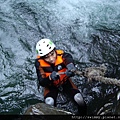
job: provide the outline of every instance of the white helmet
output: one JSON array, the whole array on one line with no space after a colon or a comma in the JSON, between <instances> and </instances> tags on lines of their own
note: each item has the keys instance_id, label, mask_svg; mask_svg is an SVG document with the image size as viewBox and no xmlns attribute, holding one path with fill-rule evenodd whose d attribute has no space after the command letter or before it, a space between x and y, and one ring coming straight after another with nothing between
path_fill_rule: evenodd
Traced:
<instances>
[{"instance_id":1,"label":"white helmet","mask_svg":"<svg viewBox=\"0 0 120 120\"><path fill-rule=\"evenodd\" d=\"M49 39L42 39L38 41L36 45L36 50L38 55L42 56L46 55L50 52L56 47L54 43Z\"/></svg>"}]
</instances>

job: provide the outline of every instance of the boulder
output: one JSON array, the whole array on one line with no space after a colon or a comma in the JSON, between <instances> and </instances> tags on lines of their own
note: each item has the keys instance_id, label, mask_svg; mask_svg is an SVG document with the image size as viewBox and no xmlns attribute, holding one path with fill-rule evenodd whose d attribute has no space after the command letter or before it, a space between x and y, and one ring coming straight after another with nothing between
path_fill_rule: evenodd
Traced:
<instances>
[{"instance_id":1,"label":"boulder","mask_svg":"<svg viewBox=\"0 0 120 120\"><path fill-rule=\"evenodd\" d=\"M24 115L72 115L72 113L58 108L56 107L51 106L44 103L38 103L34 105L32 105L25 111Z\"/></svg>"}]
</instances>

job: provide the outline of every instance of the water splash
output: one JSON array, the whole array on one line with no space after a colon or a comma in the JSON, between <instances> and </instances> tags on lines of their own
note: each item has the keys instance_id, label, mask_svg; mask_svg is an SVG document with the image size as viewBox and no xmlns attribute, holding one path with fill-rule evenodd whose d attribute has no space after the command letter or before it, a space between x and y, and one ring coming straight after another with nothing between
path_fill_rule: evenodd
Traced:
<instances>
[{"instance_id":1,"label":"water splash","mask_svg":"<svg viewBox=\"0 0 120 120\"><path fill-rule=\"evenodd\" d=\"M27 106L33 101L37 99L38 101L43 99L42 95L43 91L41 90L38 94L36 82L37 77L35 71L34 65L34 61L36 56L35 49L35 45L38 40L43 37L51 38L57 45L58 48L62 48L66 51L72 53L75 60L78 65L78 69L82 69L82 67L86 67L94 64L97 65L103 62L109 62L109 68L110 68L108 72L110 76L119 77L120 66L119 61L119 50L120 41L119 43L120 34L119 36L120 26L120 20L119 22L120 15L119 10L120 12L120 1L116 0L80 0L52 0L48 2L48 0L1 0L0 3L0 56L1 60L0 65L0 76L1 81L0 85L1 99L0 97L1 105L1 112L7 113L11 112L12 114L17 109L16 113L21 113L21 109L26 106L23 102L22 102L24 98L27 102ZM99 97L110 95L109 88L112 92L113 95L117 88L108 87L108 86L101 87L101 84L95 83L90 85L86 84L85 80L75 77L74 79L81 90L89 99L86 98L90 103ZM14 100L12 96L16 96ZM91 90L94 90L94 95L93 93ZM7 106L10 105L8 110ZM13 108L13 111L9 110ZM95 108L98 106L96 104ZM107 89L106 91L103 89ZM29 99L29 101L26 100Z\"/></svg>"}]
</instances>

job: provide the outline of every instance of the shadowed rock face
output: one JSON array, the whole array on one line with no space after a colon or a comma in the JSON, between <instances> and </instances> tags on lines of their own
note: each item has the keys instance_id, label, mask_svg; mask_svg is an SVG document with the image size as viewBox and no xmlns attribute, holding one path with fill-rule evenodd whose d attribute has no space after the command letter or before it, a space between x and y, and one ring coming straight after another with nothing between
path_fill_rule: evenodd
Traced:
<instances>
[{"instance_id":1,"label":"shadowed rock face","mask_svg":"<svg viewBox=\"0 0 120 120\"><path fill-rule=\"evenodd\" d=\"M97 115L111 115L109 116L113 115L114 116L115 115L116 116L120 115L120 91L118 91L118 92L114 101L115 102L111 102L109 101L105 103L107 104L105 104L98 110Z\"/></svg>"},{"instance_id":2,"label":"shadowed rock face","mask_svg":"<svg viewBox=\"0 0 120 120\"><path fill-rule=\"evenodd\" d=\"M24 115L72 115L72 113L70 112L65 111L61 109L59 109L55 107L48 105L44 103L38 103L36 104L31 106L25 111Z\"/></svg>"}]
</instances>

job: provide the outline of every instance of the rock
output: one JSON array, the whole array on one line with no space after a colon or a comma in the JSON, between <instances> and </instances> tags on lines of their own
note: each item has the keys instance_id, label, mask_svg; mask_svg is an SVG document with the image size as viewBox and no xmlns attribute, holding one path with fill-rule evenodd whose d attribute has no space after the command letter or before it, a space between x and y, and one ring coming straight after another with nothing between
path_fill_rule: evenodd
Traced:
<instances>
[{"instance_id":1,"label":"rock","mask_svg":"<svg viewBox=\"0 0 120 120\"><path fill-rule=\"evenodd\" d=\"M115 116L120 115L120 90L117 94L117 95L116 99L112 102L107 102L109 103L103 104L105 105L101 107L97 113L97 115L117 115Z\"/></svg>"},{"instance_id":2,"label":"rock","mask_svg":"<svg viewBox=\"0 0 120 120\"><path fill-rule=\"evenodd\" d=\"M72 113L61 109L59 109L55 107L48 105L44 103L38 103L34 105L32 105L25 111L24 115L72 115Z\"/></svg>"}]
</instances>

